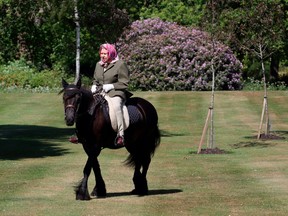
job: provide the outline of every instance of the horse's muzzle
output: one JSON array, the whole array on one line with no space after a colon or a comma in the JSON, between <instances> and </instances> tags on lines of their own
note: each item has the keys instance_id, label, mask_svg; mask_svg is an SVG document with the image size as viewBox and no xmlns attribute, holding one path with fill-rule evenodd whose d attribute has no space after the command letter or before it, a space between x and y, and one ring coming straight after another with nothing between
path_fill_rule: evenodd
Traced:
<instances>
[{"instance_id":1,"label":"horse's muzzle","mask_svg":"<svg viewBox=\"0 0 288 216\"><path fill-rule=\"evenodd\" d=\"M75 120L74 116L67 116L66 114L65 119L65 121L67 126L73 126L75 121Z\"/></svg>"},{"instance_id":2,"label":"horse's muzzle","mask_svg":"<svg viewBox=\"0 0 288 216\"><path fill-rule=\"evenodd\" d=\"M74 109L70 108L67 108L65 112L65 121L67 126L73 126L75 121L75 114Z\"/></svg>"},{"instance_id":3,"label":"horse's muzzle","mask_svg":"<svg viewBox=\"0 0 288 216\"><path fill-rule=\"evenodd\" d=\"M74 124L74 120L69 120L65 119L66 125L69 126L73 126Z\"/></svg>"},{"instance_id":4,"label":"horse's muzzle","mask_svg":"<svg viewBox=\"0 0 288 216\"><path fill-rule=\"evenodd\" d=\"M65 121L67 126L73 126L74 124L74 118L67 118L67 116L65 116Z\"/></svg>"}]
</instances>

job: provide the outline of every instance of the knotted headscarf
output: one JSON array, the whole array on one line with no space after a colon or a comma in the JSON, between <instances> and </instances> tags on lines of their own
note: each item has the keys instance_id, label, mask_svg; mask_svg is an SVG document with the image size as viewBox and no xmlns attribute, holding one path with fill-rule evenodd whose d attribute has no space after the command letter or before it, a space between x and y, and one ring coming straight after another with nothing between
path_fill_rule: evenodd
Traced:
<instances>
[{"instance_id":1,"label":"knotted headscarf","mask_svg":"<svg viewBox=\"0 0 288 216\"><path fill-rule=\"evenodd\" d=\"M99 53L100 53L103 48L107 50L108 51L108 55L110 60L109 63L113 63L119 60L119 59L115 46L113 44L105 43L107 44L103 44L100 46ZM102 66L106 64L101 60L100 63Z\"/></svg>"}]
</instances>

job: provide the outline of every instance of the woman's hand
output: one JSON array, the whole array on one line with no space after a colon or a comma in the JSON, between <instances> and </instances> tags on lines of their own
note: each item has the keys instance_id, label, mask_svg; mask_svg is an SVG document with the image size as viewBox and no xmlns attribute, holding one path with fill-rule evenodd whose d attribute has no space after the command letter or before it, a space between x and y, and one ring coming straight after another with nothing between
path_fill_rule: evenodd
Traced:
<instances>
[{"instance_id":1,"label":"woman's hand","mask_svg":"<svg viewBox=\"0 0 288 216\"><path fill-rule=\"evenodd\" d=\"M92 84L91 91L93 94L96 93L97 89L97 86L94 84L93 86Z\"/></svg>"},{"instance_id":2,"label":"woman's hand","mask_svg":"<svg viewBox=\"0 0 288 216\"><path fill-rule=\"evenodd\" d=\"M111 90L114 89L114 85L112 84L104 84L103 86L103 90L107 93Z\"/></svg>"}]
</instances>

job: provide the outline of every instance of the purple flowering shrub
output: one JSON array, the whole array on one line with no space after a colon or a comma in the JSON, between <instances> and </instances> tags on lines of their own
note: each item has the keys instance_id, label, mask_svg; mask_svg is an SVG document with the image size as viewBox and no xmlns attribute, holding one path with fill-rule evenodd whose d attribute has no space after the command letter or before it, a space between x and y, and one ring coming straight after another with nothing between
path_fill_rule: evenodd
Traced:
<instances>
[{"instance_id":1,"label":"purple flowering shrub","mask_svg":"<svg viewBox=\"0 0 288 216\"><path fill-rule=\"evenodd\" d=\"M212 86L212 71L211 67L213 58L215 73L215 89L220 90L236 90L242 88L241 79L242 64L236 58L228 47L218 42L214 42L214 53L213 50L213 44L207 33L198 30L177 25L176 23L166 22L159 19L147 19L140 21L135 21L122 35L116 45L121 58L126 61L131 73L130 86L132 89L165 91L170 90L209 90Z\"/></svg>"}]
</instances>

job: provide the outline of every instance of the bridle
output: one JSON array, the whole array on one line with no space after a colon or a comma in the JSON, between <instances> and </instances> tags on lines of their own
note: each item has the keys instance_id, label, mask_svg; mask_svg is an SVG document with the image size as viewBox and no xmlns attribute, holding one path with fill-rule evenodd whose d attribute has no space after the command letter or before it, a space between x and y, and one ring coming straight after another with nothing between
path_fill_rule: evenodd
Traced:
<instances>
[{"instance_id":1,"label":"bridle","mask_svg":"<svg viewBox=\"0 0 288 216\"><path fill-rule=\"evenodd\" d=\"M67 104L64 109L66 114L66 110L69 108L75 109L73 110L76 112L77 112L79 108L79 104L81 103L77 103L77 108L75 105L71 104ZM66 88L65 91L73 91L77 92L79 91L80 93L80 97L82 93L81 92L78 88L72 87L69 88ZM64 99L65 101L70 98L72 98L72 96L70 97L66 97L68 98ZM77 94L76 92L75 94ZM82 98L81 96L80 98Z\"/></svg>"},{"instance_id":2,"label":"bridle","mask_svg":"<svg viewBox=\"0 0 288 216\"><path fill-rule=\"evenodd\" d=\"M74 108L72 109L76 110L76 107L72 104L67 104L69 105L65 106L65 111L69 108Z\"/></svg>"}]
</instances>

